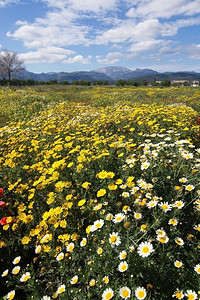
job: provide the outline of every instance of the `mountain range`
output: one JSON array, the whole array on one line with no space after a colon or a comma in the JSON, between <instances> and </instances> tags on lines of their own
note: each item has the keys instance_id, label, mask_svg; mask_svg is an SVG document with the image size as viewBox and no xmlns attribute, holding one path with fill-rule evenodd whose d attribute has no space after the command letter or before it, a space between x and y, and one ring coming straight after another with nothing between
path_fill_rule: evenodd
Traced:
<instances>
[{"instance_id":1,"label":"mountain range","mask_svg":"<svg viewBox=\"0 0 200 300\"><path fill-rule=\"evenodd\" d=\"M59 82L64 81L73 82L71 81L81 80L93 82L99 80L107 80L110 84L120 79L137 81L141 81L145 79L148 81L150 81L156 78L158 81L166 79L175 80L183 80L187 81L200 80L200 73L186 71L184 72L168 72L160 73L156 71L149 69L143 69L137 68L134 70L127 68L118 66L114 67L115 66L106 67L97 69L90 71L64 72L35 73L24 70L19 76L18 74L18 79L25 79L23 80L32 79L38 81L47 81L56 80Z\"/></svg>"}]
</instances>

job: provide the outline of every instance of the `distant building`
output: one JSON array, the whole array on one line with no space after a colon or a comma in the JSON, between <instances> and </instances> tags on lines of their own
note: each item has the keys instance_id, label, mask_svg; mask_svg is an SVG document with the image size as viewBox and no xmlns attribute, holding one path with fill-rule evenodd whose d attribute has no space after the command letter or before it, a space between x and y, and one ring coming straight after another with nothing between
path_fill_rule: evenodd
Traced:
<instances>
[{"instance_id":1,"label":"distant building","mask_svg":"<svg viewBox=\"0 0 200 300\"><path fill-rule=\"evenodd\" d=\"M171 84L172 82L172 85L177 85L184 86L184 83L187 81L185 80L172 80Z\"/></svg>"},{"instance_id":2,"label":"distant building","mask_svg":"<svg viewBox=\"0 0 200 300\"><path fill-rule=\"evenodd\" d=\"M199 81L195 80L193 81L192 82L192 86L195 87L199 86Z\"/></svg>"}]
</instances>

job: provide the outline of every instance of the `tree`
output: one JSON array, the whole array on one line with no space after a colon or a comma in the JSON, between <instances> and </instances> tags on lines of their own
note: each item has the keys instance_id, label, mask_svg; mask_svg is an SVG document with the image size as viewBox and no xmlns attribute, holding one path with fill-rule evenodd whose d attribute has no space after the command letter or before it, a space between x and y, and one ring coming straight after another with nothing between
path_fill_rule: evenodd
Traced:
<instances>
[{"instance_id":1,"label":"tree","mask_svg":"<svg viewBox=\"0 0 200 300\"><path fill-rule=\"evenodd\" d=\"M5 82L6 78L9 80L9 84L10 83L12 75L14 75L26 69L25 68L24 65L23 67L24 61L20 59L19 60L18 54L14 52L11 52L7 50L3 50L0 54L0 75Z\"/></svg>"},{"instance_id":2,"label":"tree","mask_svg":"<svg viewBox=\"0 0 200 300\"><path fill-rule=\"evenodd\" d=\"M171 86L171 80L167 78L165 79L163 79L161 83L162 86L166 86L167 87Z\"/></svg>"},{"instance_id":3,"label":"tree","mask_svg":"<svg viewBox=\"0 0 200 300\"><path fill-rule=\"evenodd\" d=\"M142 84L143 86L147 86L148 85L148 81L145 79L143 79Z\"/></svg>"}]
</instances>

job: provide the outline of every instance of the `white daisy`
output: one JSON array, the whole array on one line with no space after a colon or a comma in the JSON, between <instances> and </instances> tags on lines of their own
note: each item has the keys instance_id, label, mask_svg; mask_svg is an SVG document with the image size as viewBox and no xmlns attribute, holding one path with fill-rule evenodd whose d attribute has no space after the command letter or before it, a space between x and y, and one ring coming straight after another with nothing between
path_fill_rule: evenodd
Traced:
<instances>
[{"instance_id":1,"label":"white daisy","mask_svg":"<svg viewBox=\"0 0 200 300\"><path fill-rule=\"evenodd\" d=\"M96 220L92 226L91 225L90 232L93 232L101 228L104 224L104 220L100 219L101 220Z\"/></svg>"},{"instance_id":2,"label":"white daisy","mask_svg":"<svg viewBox=\"0 0 200 300\"><path fill-rule=\"evenodd\" d=\"M45 295L46 296L42 296L44 297L40 299L42 300L51 300L51 298L49 296Z\"/></svg>"},{"instance_id":3,"label":"white daisy","mask_svg":"<svg viewBox=\"0 0 200 300\"><path fill-rule=\"evenodd\" d=\"M194 267L194 271L195 270L197 274L200 274L200 264L198 264Z\"/></svg>"},{"instance_id":4,"label":"white daisy","mask_svg":"<svg viewBox=\"0 0 200 300\"><path fill-rule=\"evenodd\" d=\"M157 206L158 202L156 200L152 200L147 203L147 207L150 209L156 206Z\"/></svg>"},{"instance_id":5,"label":"white daisy","mask_svg":"<svg viewBox=\"0 0 200 300\"><path fill-rule=\"evenodd\" d=\"M124 272L128 269L128 265L126 261L124 261L120 262L120 264L118 265L118 269L120 272Z\"/></svg>"},{"instance_id":6,"label":"white daisy","mask_svg":"<svg viewBox=\"0 0 200 300\"><path fill-rule=\"evenodd\" d=\"M164 236L157 236L157 240L163 244L167 243L169 240L169 239L166 235Z\"/></svg>"},{"instance_id":7,"label":"white daisy","mask_svg":"<svg viewBox=\"0 0 200 300\"><path fill-rule=\"evenodd\" d=\"M85 238L83 238L80 243L80 246L83 247L87 244L87 239Z\"/></svg>"},{"instance_id":8,"label":"white daisy","mask_svg":"<svg viewBox=\"0 0 200 300\"><path fill-rule=\"evenodd\" d=\"M26 282L31 276L30 272L27 272L21 276L20 281L22 282Z\"/></svg>"},{"instance_id":9,"label":"white daisy","mask_svg":"<svg viewBox=\"0 0 200 300\"><path fill-rule=\"evenodd\" d=\"M114 224L115 223L119 223L124 220L125 216L123 213L119 213L115 215L113 219Z\"/></svg>"},{"instance_id":10,"label":"white daisy","mask_svg":"<svg viewBox=\"0 0 200 300\"><path fill-rule=\"evenodd\" d=\"M159 205L160 208L165 212L167 212L171 210L172 209L172 205L167 202L161 202Z\"/></svg>"},{"instance_id":11,"label":"white daisy","mask_svg":"<svg viewBox=\"0 0 200 300\"><path fill-rule=\"evenodd\" d=\"M187 178L183 177L179 179L179 182L182 183L186 183L187 182Z\"/></svg>"},{"instance_id":12,"label":"white daisy","mask_svg":"<svg viewBox=\"0 0 200 300\"><path fill-rule=\"evenodd\" d=\"M110 300L114 295L114 293L112 289L111 288L108 288L103 292L102 296L102 300Z\"/></svg>"},{"instance_id":13,"label":"white daisy","mask_svg":"<svg viewBox=\"0 0 200 300\"><path fill-rule=\"evenodd\" d=\"M156 232L157 236L162 237L166 235L166 233L163 229L160 229L156 230Z\"/></svg>"},{"instance_id":14,"label":"white daisy","mask_svg":"<svg viewBox=\"0 0 200 300\"><path fill-rule=\"evenodd\" d=\"M3 274L2 272L1 277L4 277L8 275L9 271L7 268L4 272L3 270Z\"/></svg>"},{"instance_id":15,"label":"white daisy","mask_svg":"<svg viewBox=\"0 0 200 300\"><path fill-rule=\"evenodd\" d=\"M129 192L123 192L122 195L122 197L127 198L130 196Z\"/></svg>"},{"instance_id":16,"label":"white daisy","mask_svg":"<svg viewBox=\"0 0 200 300\"><path fill-rule=\"evenodd\" d=\"M66 289L64 284L63 284L59 286L56 293L59 294L60 294L64 292L65 292Z\"/></svg>"},{"instance_id":17,"label":"white daisy","mask_svg":"<svg viewBox=\"0 0 200 300\"><path fill-rule=\"evenodd\" d=\"M76 284L78 281L78 276L76 275L74 276L73 276L70 282L72 285Z\"/></svg>"},{"instance_id":18,"label":"white daisy","mask_svg":"<svg viewBox=\"0 0 200 300\"><path fill-rule=\"evenodd\" d=\"M135 295L137 299L144 299L146 296L146 289L143 287L138 287L135 291Z\"/></svg>"},{"instance_id":19,"label":"white daisy","mask_svg":"<svg viewBox=\"0 0 200 300\"><path fill-rule=\"evenodd\" d=\"M170 225L176 226L178 224L178 220L174 219L170 219L168 223Z\"/></svg>"},{"instance_id":20,"label":"white daisy","mask_svg":"<svg viewBox=\"0 0 200 300\"><path fill-rule=\"evenodd\" d=\"M37 245L39 246L36 246L35 251L36 254L39 254L40 253L42 248L41 245Z\"/></svg>"},{"instance_id":21,"label":"white daisy","mask_svg":"<svg viewBox=\"0 0 200 300\"><path fill-rule=\"evenodd\" d=\"M109 243L113 246L118 246L121 242L120 235L119 237L118 233L112 232L114 233L110 234L109 239Z\"/></svg>"},{"instance_id":22,"label":"white daisy","mask_svg":"<svg viewBox=\"0 0 200 300\"><path fill-rule=\"evenodd\" d=\"M138 250L138 254L144 258L144 257L148 257L154 250L152 244L149 242L142 242L139 246L137 252Z\"/></svg>"},{"instance_id":23,"label":"white daisy","mask_svg":"<svg viewBox=\"0 0 200 300\"><path fill-rule=\"evenodd\" d=\"M179 290L176 290L172 296L173 297L177 297L175 298L180 299L184 298L184 294L183 291Z\"/></svg>"},{"instance_id":24,"label":"white daisy","mask_svg":"<svg viewBox=\"0 0 200 300\"><path fill-rule=\"evenodd\" d=\"M185 297L186 295L189 300L193 300L197 299L197 295L198 296L196 292L191 290L187 290L185 294Z\"/></svg>"},{"instance_id":25,"label":"white daisy","mask_svg":"<svg viewBox=\"0 0 200 300\"><path fill-rule=\"evenodd\" d=\"M130 298L131 292L131 290L127 287L122 287L121 289L120 287L119 293L121 297L121 298L126 299Z\"/></svg>"},{"instance_id":26,"label":"white daisy","mask_svg":"<svg viewBox=\"0 0 200 300\"><path fill-rule=\"evenodd\" d=\"M184 190L191 191L196 187L193 185L188 185L184 188L186 189Z\"/></svg>"},{"instance_id":27,"label":"white daisy","mask_svg":"<svg viewBox=\"0 0 200 300\"><path fill-rule=\"evenodd\" d=\"M11 300L15 297L15 290L10 291L7 295L6 298L6 299Z\"/></svg>"},{"instance_id":28,"label":"white daisy","mask_svg":"<svg viewBox=\"0 0 200 300\"><path fill-rule=\"evenodd\" d=\"M174 262L174 266L177 268L181 268L183 265L184 264L180 261L177 260Z\"/></svg>"},{"instance_id":29,"label":"white daisy","mask_svg":"<svg viewBox=\"0 0 200 300\"><path fill-rule=\"evenodd\" d=\"M142 214L140 213L135 212L134 214L134 218L139 220L140 219L142 218Z\"/></svg>"},{"instance_id":30,"label":"white daisy","mask_svg":"<svg viewBox=\"0 0 200 300\"><path fill-rule=\"evenodd\" d=\"M74 243L69 243L66 248L66 251L69 252L73 252L74 247Z\"/></svg>"},{"instance_id":31,"label":"white daisy","mask_svg":"<svg viewBox=\"0 0 200 300\"><path fill-rule=\"evenodd\" d=\"M58 254L56 258L57 261L61 261L64 257L64 253L62 252Z\"/></svg>"},{"instance_id":32,"label":"white daisy","mask_svg":"<svg viewBox=\"0 0 200 300\"><path fill-rule=\"evenodd\" d=\"M150 167L150 163L147 161L146 161L142 163L141 166L141 170L145 170L148 169L149 165Z\"/></svg>"},{"instance_id":33,"label":"white daisy","mask_svg":"<svg viewBox=\"0 0 200 300\"><path fill-rule=\"evenodd\" d=\"M176 239L175 237L175 242L179 245L181 246L184 245L184 242L182 238L178 237Z\"/></svg>"},{"instance_id":34,"label":"white daisy","mask_svg":"<svg viewBox=\"0 0 200 300\"><path fill-rule=\"evenodd\" d=\"M19 256L15 258L12 263L14 264L18 264L20 262L21 258L21 256Z\"/></svg>"},{"instance_id":35,"label":"white daisy","mask_svg":"<svg viewBox=\"0 0 200 300\"><path fill-rule=\"evenodd\" d=\"M20 270L20 266L17 266L12 269L12 274L16 275L17 274L18 274Z\"/></svg>"},{"instance_id":36,"label":"white daisy","mask_svg":"<svg viewBox=\"0 0 200 300\"><path fill-rule=\"evenodd\" d=\"M175 207L179 208L177 209L182 209L184 205L185 205L183 201L180 200L175 202Z\"/></svg>"},{"instance_id":37,"label":"white daisy","mask_svg":"<svg viewBox=\"0 0 200 300\"><path fill-rule=\"evenodd\" d=\"M119 259L122 260L126 259L127 255L127 253L124 249L124 251L121 251L119 255Z\"/></svg>"}]
</instances>

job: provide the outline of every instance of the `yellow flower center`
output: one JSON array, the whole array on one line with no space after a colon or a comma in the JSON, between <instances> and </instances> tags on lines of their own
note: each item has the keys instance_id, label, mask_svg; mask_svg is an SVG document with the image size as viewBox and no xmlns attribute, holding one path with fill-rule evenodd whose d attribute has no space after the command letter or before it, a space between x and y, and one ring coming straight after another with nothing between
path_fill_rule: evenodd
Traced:
<instances>
[{"instance_id":1,"label":"yellow flower center","mask_svg":"<svg viewBox=\"0 0 200 300\"><path fill-rule=\"evenodd\" d=\"M138 297L141 298L143 298L145 295L144 291L139 291L138 293Z\"/></svg>"},{"instance_id":2,"label":"yellow flower center","mask_svg":"<svg viewBox=\"0 0 200 300\"><path fill-rule=\"evenodd\" d=\"M162 207L164 210L168 209L168 206L165 204L163 204Z\"/></svg>"},{"instance_id":3,"label":"yellow flower center","mask_svg":"<svg viewBox=\"0 0 200 300\"><path fill-rule=\"evenodd\" d=\"M126 265L122 265L121 270L124 271L128 268L127 267Z\"/></svg>"},{"instance_id":4,"label":"yellow flower center","mask_svg":"<svg viewBox=\"0 0 200 300\"><path fill-rule=\"evenodd\" d=\"M166 241L166 237L160 237L160 241L161 243L165 243Z\"/></svg>"},{"instance_id":5,"label":"yellow flower center","mask_svg":"<svg viewBox=\"0 0 200 300\"><path fill-rule=\"evenodd\" d=\"M105 297L106 300L110 300L112 297L112 293L110 292L108 292Z\"/></svg>"},{"instance_id":6,"label":"yellow flower center","mask_svg":"<svg viewBox=\"0 0 200 300\"><path fill-rule=\"evenodd\" d=\"M63 291L65 290L63 286L59 291L60 293L65 292Z\"/></svg>"},{"instance_id":7,"label":"yellow flower center","mask_svg":"<svg viewBox=\"0 0 200 300\"><path fill-rule=\"evenodd\" d=\"M111 243L115 243L117 241L117 237L115 236L111 236L110 241Z\"/></svg>"},{"instance_id":8,"label":"yellow flower center","mask_svg":"<svg viewBox=\"0 0 200 300\"><path fill-rule=\"evenodd\" d=\"M180 292L176 292L175 295L177 299L182 299L183 296L181 292L179 291Z\"/></svg>"},{"instance_id":9,"label":"yellow flower center","mask_svg":"<svg viewBox=\"0 0 200 300\"><path fill-rule=\"evenodd\" d=\"M27 276L24 276L23 281L27 281L29 279L29 275L25 275Z\"/></svg>"},{"instance_id":10,"label":"yellow flower center","mask_svg":"<svg viewBox=\"0 0 200 300\"><path fill-rule=\"evenodd\" d=\"M126 290L125 290L122 292L122 296L125 297L129 296L129 292Z\"/></svg>"},{"instance_id":11,"label":"yellow flower center","mask_svg":"<svg viewBox=\"0 0 200 300\"><path fill-rule=\"evenodd\" d=\"M149 251L149 247L145 246L144 248L143 246L142 252L144 253L148 253Z\"/></svg>"}]
</instances>

